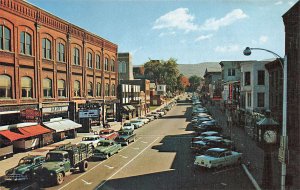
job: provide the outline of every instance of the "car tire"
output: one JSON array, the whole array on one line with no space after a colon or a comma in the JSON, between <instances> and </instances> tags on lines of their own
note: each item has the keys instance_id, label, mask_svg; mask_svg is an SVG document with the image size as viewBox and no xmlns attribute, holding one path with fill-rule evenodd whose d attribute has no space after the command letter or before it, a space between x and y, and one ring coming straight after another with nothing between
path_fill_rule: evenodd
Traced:
<instances>
[{"instance_id":1,"label":"car tire","mask_svg":"<svg viewBox=\"0 0 300 190\"><path fill-rule=\"evenodd\" d=\"M125 144L127 147L129 143L127 140Z\"/></svg>"},{"instance_id":2,"label":"car tire","mask_svg":"<svg viewBox=\"0 0 300 190\"><path fill-rule=\"evenodd\" d=\"M59 185L63 183L64 179L64 174L61 172L57 174L56 177L56 184Z\"/></svg>"},{"instance_id":3,"label":"car tire","mask_svg":"<svg viewBox=\"0 0 300 190\"><path fill-rule=\"evenodd\" d=\"M86 160L82 162L79 167L80 171L80 172L84 172L87 171L88 166L88 162Z\"/></svg>"}]
</instances>

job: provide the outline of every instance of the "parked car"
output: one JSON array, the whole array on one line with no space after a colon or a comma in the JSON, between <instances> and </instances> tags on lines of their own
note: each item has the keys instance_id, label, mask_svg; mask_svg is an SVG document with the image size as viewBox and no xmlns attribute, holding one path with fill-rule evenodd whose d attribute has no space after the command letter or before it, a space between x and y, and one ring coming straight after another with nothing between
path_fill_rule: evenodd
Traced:
<instances>
[{"instance_id":1,"label":"parked car","mask_svg":"<svg viewBox=\"0 0 300 190\"><path fill-rule=\"evenodd\" d=\"M155 117L155 119L158 119L160 116L160 114L156 112L152 112L149 114Z\"/></svg>"},{"instance_id":2,"label":"parked car","mask_svg":"<svg viewBox=\"0 0 300 190\"><path fill-rule=\"evenodd\" d=\"M201 134L203 132L209 131L213 131L222 132L223 128L221 126L217 125L199 125L201 126L196 126L194 129L196 133Z\"/></svg>"},{"instance_id":3,"label":"parked car","mask_svg":"<svg viewBox=\"0 0 300 190\"><path fill-rule=\"evenodd\" d=\"M154 116L146 114L148 115L144 116L151 121L153 121L155 119Z\"/></svg>"},{"instance_id":4,"label":"parked car","mask_svg":"<svg viewBox=\"0 0 300 190\"><path fill-rule=\"evenodd\" d=\"M90 135L83 137L81 142L78 143L82 144L86 144L84 145L91 144L93 148L96 147L98 142L103 139L104 138L102 138L98 135Z\"/></svg>"},{"instance_id":5,"label":"parked car","mask_svg":"<svg viewBox=\"0 0 300 190\"><path fill-rule=\"evenodd\" d=\"M241 162L242 157L242 153L237 152L222 148L211 148L206 151L204 155L196 156L195 158L194 165L200 166L206 168L219 168L225 166L237 164L240 164Z\"/></svg>"},{"instance_id":6,"label":"parked car","mask_svg":"<svg viewBox=\"0 0 300 190\"><path fill-rule=\"evenodd\" d=\"M235 150L235 147L233 141L226 139L221 139L219 140L214 140L200 141L196 141L192 142L191 148L194 152L198 154L202 154L207 150L211 148L225 148L231 150Z\"/></svg>"},{"instance_id":7,"label":"parked car","mask_svg":"<svg viewBox=\"0 0 300 190\"><path fill-rule=\"evenodd\" d=\"M150 122L150 121L147 117L143 116L139 117L138 116L138 120L140 120L144 122L144 124L146 124Z\"/></svg>"},{"instance_id":8,"label":"parked car","mask_svg":"<svg viewBox=\"0 0 300 190\"><path fill-rule=\"evenodd\" d=\"M136 119L132 119L134 120L130 120L130 123L134 125L135 129L142 127L144 124L144 122L140 120Z\"/></svg>"},{"instance_id":9,"label":"parked car","mask_svg":"<svg viewBox=\"0 0 300 190\"><path fill-rule=\"evenodd\" d=\"M97 147L93 150L93 154L92 158L95 159L106 159L108 158L119 151L122 147L121 148L121 144L116 143L115 141L109 140L103 140L99 142L98 143Z\"/></svg>"},{"instance_id":10,"label":"parked car","mask_svg":"<svg viewBox=\"0 0 300 190\"><path fill-rule=\"evenodd\" d=\"M203 132L199 135L201 136L197 136L192 138L192 142L197 141L201 141L204 137L211 136L220 136L219 132L215 131L205 131L207 132Z\"/></svg>"},{"instance_id":11,"label":"parked car","mask_svg":"<svg viewBox=\"0 0 300 190\"><path fill-rule=\"evenodd\" d=\"M100 131L99 134L99 135L102 139L103 141L103 139L108 140L114 140L118 135L119 134L112 129L104 129Z\"/></svg>"},{"instance_id":12,"label":"parked car","mask_svg":"<svg viewBox=\"0 0 300 190\"><path fill-rule=\"evenodd\" d=\"M156 113L158 113L160 117L164 116L166 114L162 111L158 110L156 110ZM151 113L152 113L152 112L151 111Z\"/></svg>"},{"instance_id":13,"label":"parked car","mask_svg":"<svg viewBox=\"0 0 300 190\"><path fill-rule=\"evenodd\" d=\"M29 155L20 159L18 165L10 169L5 172L5 180L8 181L19 181L32 180L33 178L33 174L38 167L40 167L45 160L45 158L44 156L36 155Z\"/></svg>"},{"instance_id":14,"label":"parked car","mask_svg":"<svg viewBox=\"0 0 300 190\"><path fill-rule=\"evenodd\" d=\"M133 130L122 130L118 132L119 134L119 135L115 140L116 142L120 144L127 145L131 142L134 142L136 137L136 135Z\"/></svg>"},{"instance_id":15,"label":"parked car","mask_svg":"<svg viewBox=\"0 0 300 190\"><path fill-rule=\"evenodd\" d=\"M134 130L135 128L133 124L129 122L125 123L124 122L122 129L124 130L129 129L130 130Z\"/></svg>"},{"instance_id":16,"label":"parked car","mask_svg":"<svg viewBox=\"0 0 300 190\"><path fill-rule=\"evenodd\" d=\"M163 108L160 109L156 111L159 112L163 112L163 115L166 115L167 112L168 111Z\"/></svg>"}]
</instances>

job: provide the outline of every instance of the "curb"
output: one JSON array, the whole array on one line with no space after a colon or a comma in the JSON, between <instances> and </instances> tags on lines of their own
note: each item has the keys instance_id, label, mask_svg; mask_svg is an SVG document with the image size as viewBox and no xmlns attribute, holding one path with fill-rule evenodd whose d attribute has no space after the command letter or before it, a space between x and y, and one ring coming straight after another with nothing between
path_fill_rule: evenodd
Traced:
<instances>
[{"instance_id":1,"label":"curb","mask_svg":"<svg viewBox=\"0 0 300 190\"><path fill-rule=\"evenodd\" d=\"M245 164L242 164L242 166L245 172L252 183L256 190L261 190L260 186L258 184L252 175L249 171L247 167L246 168Z\"/></svg>"}]
</instances>

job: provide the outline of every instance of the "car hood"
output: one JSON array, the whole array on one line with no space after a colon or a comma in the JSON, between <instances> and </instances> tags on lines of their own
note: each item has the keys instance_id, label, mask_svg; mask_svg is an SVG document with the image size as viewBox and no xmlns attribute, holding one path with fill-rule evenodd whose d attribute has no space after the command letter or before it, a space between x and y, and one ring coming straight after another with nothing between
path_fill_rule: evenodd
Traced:
<instances>
[{"instance_id":1,"label":"car hood","mask_svg":"<svg viewBox=\"0 0 300 190\"><path fill-rule=\"evenodd\" d=\"M218 159L217 158L205 155L200 155L202 156L196 156L196 159L194 160L201 161L210 161Z\"/></svg>"},{"instance_id":2,"label":"car hood","mask_svg":"<svg viewBox=\"0 0 300 190\"><path fill-rule=\"evenodd\" d=\"M8 170L7 169L7 174L24 174L29 169L31 165L26 164L22 164L22 165L17 166Z\"/></svg>"},{"instance_id":3,"label":"car hood","mask_svg":"<svg viewBox=\"0 0 300 190\"><path fill-rule=\"evenodd\" d=\"M42 165L41 169L43 170L47 170L51 171L56 170L62 167L63 167L63 162L44 162Z\"/></svg>"}]
</instances>

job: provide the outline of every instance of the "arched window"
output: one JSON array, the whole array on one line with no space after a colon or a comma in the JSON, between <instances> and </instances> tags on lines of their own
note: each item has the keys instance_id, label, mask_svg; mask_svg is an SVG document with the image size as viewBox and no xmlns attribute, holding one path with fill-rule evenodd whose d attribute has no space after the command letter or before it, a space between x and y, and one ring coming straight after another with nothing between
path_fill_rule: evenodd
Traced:
<instances>
[{"instance_id":1,"label":"arched window","mask_svg":"<svg viewBox=\"0 0 300 190\"><path fill-rule=\"evenodd\" d=\"M63 80L58 80L58 96L61 97L66 97L66 90L65 81Z\"/></svg>"},{"instance_id":2,"label":"arched window","mask_svg":"<svg viewBox=\"0 0 300 190\"><path fill-rule=\"evenodd\" d=\"M113 58L111 61L111 71L114 72L115 70L115 60Z\"/></svg>"},{"instance_id":3,"label":"arched window","mask_svg":"<svg viewBox=\"0 0 300 190\"><path fill-rule=\"evenodd\" d=\"M102 92L101 93L102 87L100 82L97 83L96 96L101 96Z\"/></svg>"},{"instance_id":4,"label":"arched window","mask_svg":"<svg viewBox=\"0 0 300 190\"><path fill-rule=\"evenodd\" d=\"M111 96L116 96L115 91L115 84L112 84L111 89Z\"/></svg>"},{"instance_id":5,"label":"arched window","mask_svg":"<svg viewBox=\"0 0 300 190\"><path fill-rule=\"evenodd\" d=\"M101 60L100 55L96 55L96 67L97 69L101 69Z\"/></svg>"},{"instance_id":6,"label":"arched window","mask_svg":"<svg viewBox=\"0 0 300 190\"><path fill-rule=\"evenodd\" d=\"M61 62L65 62L65 45L62 43L58 43L57 46L57 61Z\"/></svg>"},{"instance_id":7,"label":"arched window","mask_svg":"<svg viewBox=\"0 0 300 190\"><path fill-rule=\"evenodd\" d=\"M73 64L76 65L80 65L80 52L78 48L74 48L73 51Z\"/></svg>"},{"instance_id":8,"label":"arched window","mask_svg":"<svg viewBox=\"0 0 300 190\"><path fill-rule=\"evenodd\" d=\"M92 82L88 82L87 91L87 95L89 96L93 96L93 83Z\"/></svg>"},{"instance_id":9,"label":"arched window","mask_svg":"<svg viewBox=\"0 0 300 190\"><path fill-rule=\"evenodd\" d=\"M92 68L93 68L92 59L92 53L88 52L86 57L86 61L87 67Z\"/></svg>"},{"instance_id":10,"label":"arched window","mask_svg":"<svg viewBox=\"0 0 300 190\"><path fill-rule=\"evenodd\" d=\"M11 32L9 28L5 26L1 25L0 26L0 50L6 50L11 51Z\"/></svg>"},{"instance_id":11,"label":"arched window","mask_svg":"<svg viewBox=\"0 0 300 190\"><path fill-rule=\"evenodd\" d=\"M11 82L11 77L7 75L0 75L0 99L3 99L12 98L12 96L11 89L12 91Z\"/></svg>"},{"instance_id":12,"label":"arched window","mask_svg":"<svg viewBox=\"0 0 300 190\"><path fill-rule=\"evenodd\" d=\"M22 97L23 98L30 98L34 97L32 95L33 90L32 89L32 79L29 77L22 77L21 80Z\"/></svg>"},{"instance_id":13,"label":"arched window","mask_svg":"<svg viewBox=\"0 0 300 190\"><path fill-rule=\"evenodd\" d=\"M20 52L21 54L32 55L32 39L30 34L26 32L22 31L24 32L21 32L20 37Z\"/></svg>"},{"instance_id":14,"label":"arched window","mask_svg":"<svg viewBox=\"0 0 300 190\"><path fill-rule=\"evenodd\" d=\"M109 92L110 88L109 90L109 84L107 82L105 85L105 96L109 96Z\"/></svg>"},{"instance_id":15,"label":"arched window","mask_svg":"<svg viewBox=\"0 0 300 190\"><path fill-rule=\"evenodd\" d=\"M44 78L46 79L43 79L43 94L45 98L52 98L52 80L48 78Z\"/></svg>"},{"instance_id":16,"label":"arched window","mask_svg":"<svg viewBox=\"0 0 300 190\"><path fill-rule=\"evenodd\" d=\"M108 58L105 58L105 61L104 70L106 70L107 72L108 68Z\"/></svg>"},{"instance_id":17,"label":"arched window","mask_svg":"<svg viewBox=\"0 0 300 190\"><path fill-rule=\"evenodd\" d=\"M81 96L80 89L80 81L76 81L78 80L74 81L74 97L80 97Z\"/></svg>"},{"instance_id":18,"label":"arched window","mask_svg":"<svg viewBox=\"0 0 300 190\"><path fill-rule=\"evenodd\" d=\"M42 57L45 59L52 59L51 45L51 41L49 39L45 38L43 38L42 41Z\"/></svg>"}]
</instances>

